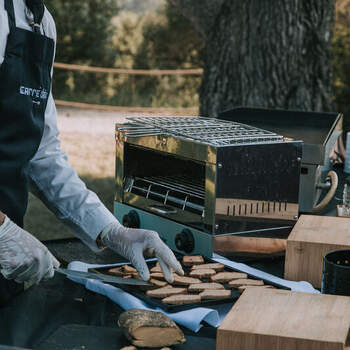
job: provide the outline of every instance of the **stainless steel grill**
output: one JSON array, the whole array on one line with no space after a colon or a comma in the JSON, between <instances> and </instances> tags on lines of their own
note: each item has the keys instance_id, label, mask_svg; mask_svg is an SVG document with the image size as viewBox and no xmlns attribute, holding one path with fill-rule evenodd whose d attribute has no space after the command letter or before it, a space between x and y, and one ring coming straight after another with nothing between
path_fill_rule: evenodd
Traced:
<instances>
[{"instance_id":1,"label":"stainless steel grill","mask_svg":"<svg viewBox=\"0 0 350 350\"><path fill-rule=\"evenodd\" d=\"M274 234L292 226L296 220L298 212L298 197L301 151L301 142L285 138L277 133L240 123L208 118L180 116L182 117L131 117L124 123L116 125L116 174L115 215L128 227L154 229L171 248L180 252L210 256L216 239L222 235L268 232Z\"/></svg>"},{"instance_id":2,"label":"stainless steel grill","mask_svg":"<svg viewBox=\"0 0 350 350\"><path fill-rule=\"evenodd\" d=\"M127 119L134 123L132 126L128 127L119 128L118 131L129 137L136 137L156 135L162 135L175 136L194 141L207 145L216 146L227 146L239 144L243 145L247 144L279 142L283 140L283 136L277 134L272 132L239 123L223 121L211 118L193 117L133 117Z\"/></svg>"}]
</instances>

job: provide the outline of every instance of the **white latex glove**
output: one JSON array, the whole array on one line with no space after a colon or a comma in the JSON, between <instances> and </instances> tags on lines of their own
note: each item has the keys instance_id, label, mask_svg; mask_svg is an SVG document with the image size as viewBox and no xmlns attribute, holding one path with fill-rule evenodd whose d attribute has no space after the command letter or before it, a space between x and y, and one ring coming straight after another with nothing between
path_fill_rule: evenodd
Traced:
<instances>
[{"instance_id":1,"label":"white latex glove","mask_svg":"<svg viewBox=\"0 0 350 350\"><path fill-rule=\"evenodd\" d=\"M157 257L166 280L170 283L172 283L174 279L171 269L173 269L178 274L183 275L184 273L180 264L171 250L160 238L158 234L154 231L139 229L127 228L121 225L117 222L109 225L103 230L100 237L102 244L110 248L130 261L137 270L142 279L146 281L151 277L143 253Z\"/></svg>"},{"instance_id":2,"label":"white latex glove","mask_svg":"<svg viewBox=\"0 0 350 350\"><path fill-rule=\"evenodd\" d=\"M54 274L54 268L58 268L60 264L44 245L40 241L18 226L7 217L0 227L0 263L1 269L0 271L6 279L13 279L19 283L25 282L38 283L43 279L51 278Z\"/></svg>"}]
</instances>

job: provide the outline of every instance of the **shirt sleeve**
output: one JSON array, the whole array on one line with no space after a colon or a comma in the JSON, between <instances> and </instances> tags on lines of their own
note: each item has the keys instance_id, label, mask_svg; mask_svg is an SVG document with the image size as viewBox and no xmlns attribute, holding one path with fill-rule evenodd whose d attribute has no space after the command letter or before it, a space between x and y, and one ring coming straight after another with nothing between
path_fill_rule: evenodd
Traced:
<instances>
[{"instance_id":1,"label":"shirt sleeve","mask_svg":"<svg viewBox=\"0 0 350 350\"><path fill-rule=\"evenodd\" d=\"M30 187L33 194L42 200L47 207L62 221L68 225L78 237L94 251L100 251L96 244L96 238L106 226L113 222L117 221L110 211L105 207L96 194L86 188L86 186L78 176L76 172L68 163L67 155L62 151L57 124L57 113L52 93L50 93L45 113L45 123L43 135L39 148L31 162L29 167Z\"/></svg>"},{"instance_id":2,"label":"shirt sleeve","mask_svg":"<svg viewBox=\"0 0 350 350\"><path fill-rule=\"evenodd\" d=\"M44 133L38 151L30 163L29 172L31 192L43 201L46 206L62 221L68 225L78 237L89 246L92 250L97 251L96 238L107 225L117 220L99 199L96 194L86 188L86 186L78 176L76 172L68 163L67 156L61 149L56 119L56 110L53 99L52 94L50 94L45 115L45 122Z\"/></svg>"}]
</instances>

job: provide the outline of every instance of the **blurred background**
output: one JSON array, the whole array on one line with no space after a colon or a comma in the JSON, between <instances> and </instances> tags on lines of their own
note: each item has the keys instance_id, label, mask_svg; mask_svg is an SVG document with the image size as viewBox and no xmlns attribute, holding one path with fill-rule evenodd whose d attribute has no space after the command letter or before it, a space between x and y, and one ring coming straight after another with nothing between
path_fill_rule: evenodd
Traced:
<instances>
[{"instance_id":1,"label":"blurred background","mask_svg":"<svg viewBox=\"0 0 350 350\"><path fill-rule=\"evenodd\" d=\"M204 40L193 27L188 19L182 15L177 6L165 0L77 0L73 1L55 0L46 0L45 3L55 19L57 28L57 46L56 61L73 64L117 68L148 69L176 69L203 68L204 60ZM180 75L159 77L92 73L56 69L54 77L53 91L56 99L74 101L125 106L182 107L199 107L199 90L201 83L201 75L184 76ZM334 108L346 114L350 108L348 103L350 90L350 2L346 0L336 0L335 5L333 36L331 42L331 60L333 71L332 79Z\"/></svg>"},{"instance_id":2,"label":"blurred background","mask_svg":"<svg viewBox=\"0 0 350 350\"><path fill-rule=\"evenodd\" d=\"M70 102L88 103L101 106L136 107L145 112L151 107L160 113L167 108L213 117L220 111L240 105L316 111L336 111L344 114L345 130L350 131L350 0L328 1L279 0L277 5L269 0L229 1L215 0L45 0L45 4L54 17L57 28L57 47L53 86L53 92L58 108L58 122L61 133L62 147L69 157L69 161L89 187L97 193L108 208L112 211L114 190L114 124L125 117L128 111L104 111L91 108L73 108ZM41 239L69 237L71 233L32 195L25 221L26 228ZM89 71L86 67L107 67L106 72ZM121 74L108 69L124 69ZM159 74L159 70L172 70L166 74ZM78 66L61 67L60 63Z\"/></svg>"},{"instance_id":3,"label":"blurred background","mask_svg":"<svg viewBox=\"0 0 350 350\"><path fill-rule=\"evenodd\" d=\"M50 10L56 22L57 30L57 48L56 61L73 64L114 68L145 69L159 69L201 68L203 64L202 54L203 43L199 36L191 27L189 21L182 17L176 7L169 4L164 0L76 0L72 1L56 0L48 0L44 2ZM192 76L143 76L124 74L105 74L55 69L53 86L55 99L122 106L165 107L198 107L198 91L201 80L200 75Z\"/></svg>"}]
</instances>

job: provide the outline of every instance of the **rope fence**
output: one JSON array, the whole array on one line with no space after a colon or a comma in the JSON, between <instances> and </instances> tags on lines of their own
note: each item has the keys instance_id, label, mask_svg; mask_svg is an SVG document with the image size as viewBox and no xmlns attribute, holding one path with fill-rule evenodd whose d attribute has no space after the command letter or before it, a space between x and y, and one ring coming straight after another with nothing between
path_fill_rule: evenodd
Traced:
<instances>
[{"instance_id":1,"label":"rope fence","mask_svg":"<svg viewBox=\"0 0 350 350\"><path fill-rule=\"evenodd\" d=\"M196 69L186 69L164 70L152 69L154 70L132 69L106 68L93 66L70 64L55 62L53 68L72 71L77 71L110 74L126 74L131 75L154 76L179 75L187 75L201 76L204 70L200 68ZM198 114L198 107L184 108L147 107L119 106L104 105L76 102L61 100L55 100L56 106L67 107L109 111L124 112L133 113L131 112L144 113L167 114L194 115Z\"/></svg>"},{"instance_id":2,"label":"rope fence","mask_svg":"<svg viewBox=\"0 0 350 350\"><path fill-rule=\"evenodd\" d=\"M145 75L152 76L175 75L202 75L204 69L185 69L165 70L161 70L155 69L157 70L130 69L108 68L99 67L82 65L68 64L63 63L55 62L53 67L59 69L90 72L99 73L125 74L132 75Z\"/></svg>"},{"instance_id":3,"label":"rope fence","mask_svg":"<svg viewBox=\"0 0 350 350\"><path fill-rule=\"evenodd\" d=\"M55 100L56 106L65 107L71 107L75 108L95 110L110 111L130 113L168 114L179 115L198 115L198 107L182 108L177 108L155 107L144 107L122 106L102 105L86 103L68 101L60 100Z\"/></svg>"}]
</instances>

